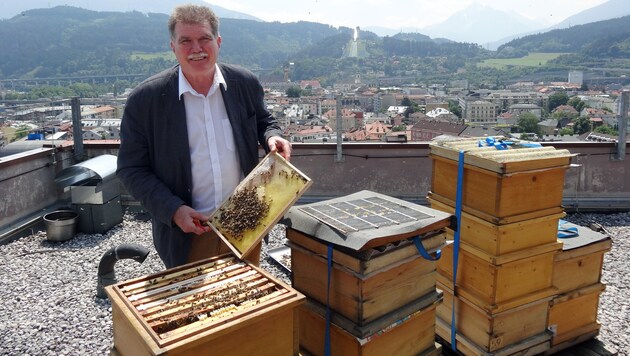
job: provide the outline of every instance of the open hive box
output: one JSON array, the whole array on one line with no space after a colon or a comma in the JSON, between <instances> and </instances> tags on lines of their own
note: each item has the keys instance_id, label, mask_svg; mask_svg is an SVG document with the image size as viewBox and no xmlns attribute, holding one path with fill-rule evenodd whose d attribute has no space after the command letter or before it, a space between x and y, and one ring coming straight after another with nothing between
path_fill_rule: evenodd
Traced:
<instances>
[{"instance_id":1,"label":"open hive box","mask_svg":"<svg viewBox=\"0 0 630 356\"><path fill-rule=\"evenodd\" d=\"M213 354L228 355L286 355L298 353L297 317L296 307L304 301L304 296L257 268L230 255L223 255L107 287L106 291L112 303L114 338L114 348L121 355L207 354L210 349Z\"/></svg>"},{"instance_id":2,"label":"open hive box","mask_svg":"<svg viewBox=\"0 0 630 356\"><path fill-rule=\"evenodd\" d=\"M506 149L498 149L494 146L487 146L483 140L477 139L457 140L431 142L430 151L433 162L431 198L444 204L455 206L458 176L458 165L460 152L464 152L463 202L463 211L496 224L505 224L563 212L562 203L565 170L569 167L572 154L567 150L559 150L552 147L528 147L533 143L512 139ZM499 142L501 138L496 138L494 142Z\"/></svg>"}]
</instances>

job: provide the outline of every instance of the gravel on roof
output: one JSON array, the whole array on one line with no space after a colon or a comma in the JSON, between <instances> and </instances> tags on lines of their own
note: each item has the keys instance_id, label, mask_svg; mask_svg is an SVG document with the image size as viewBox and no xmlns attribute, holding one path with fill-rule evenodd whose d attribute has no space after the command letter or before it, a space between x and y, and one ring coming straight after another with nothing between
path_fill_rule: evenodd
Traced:
<instances>
[{"instance_id":1,"label":"gravel on roof","mask_svg":"<svg viewBox=\"0 0 630 356\"><path fill-rule=\"evenodd\" d=\"M47 242L45 231L40 231L0 247L0 355L109 355L113 343L111 305L109 300L96 297L97 271L101 256L111 248L123 243L136 244L148 248L151 252L145 261L141 264L131 260L121 260L116 263L115 271L118 281L127 280L162 271L164 266L153 248L150 223L141 219L142 215L126 213L122 223L109 230L106 234L78 234L70 240L63 242ZM599 320L602 325L598 338L616 349L620 355L627 355L630 348L630 337L627 332L630 328L630 278L628 258L630 251L630 213L613 214L570 214L565 219L585 227L594 222L603 226L613 239L613 248L605 257L602 281L607 286L600 299ZM261 258L261 267L288 284L290 280L288 272L269 257L267 250L284 246L286 242L284 226L279 224L270 231L268 243L264 243Z\"/></svg>"}]
</instances>

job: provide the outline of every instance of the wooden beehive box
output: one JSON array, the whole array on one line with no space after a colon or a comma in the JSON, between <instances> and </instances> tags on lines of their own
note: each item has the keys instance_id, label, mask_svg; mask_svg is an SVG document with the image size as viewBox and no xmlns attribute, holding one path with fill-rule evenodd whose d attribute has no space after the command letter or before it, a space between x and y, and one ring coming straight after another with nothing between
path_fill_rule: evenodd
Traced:
<instances>
[{"instance_id":1,"label":"wooden beehive box","mask_svg":"<svg viewBox=\"0 0 630 356\"><path fill-rule=\"evenodd\" d=\"M435 291L436 263L425 259L418 252L414 244L409 241L400 242L386 250L367 259L362 258L362 254L346 249L335 248L333 254L333 262L330 285L330 297L327 299L327 244L293 229L287 229L287 237L290 243L291 251L292 281L293 288L324 305L328 301L330 308L360 326L366 326L380 318L381 323L390 322L384 316L411 303L428 294ZM426 250L433 251L443 246L445 239L445 232L438 232L423 237L422 242Z\"/></svg>"},{"instance_id":2,"label":"wooden beehive box","mask_svg":"<svg viewBox=\"0 0 630 356\"><path fill-rule=\"evenodd\" d=\"M305 297L265 272L230 255L224 255L171 269L155 274L119 283L105 288L112 303L114 342L115 351L122 355L198 355L211 353L219 355L297 355L299 351L297 312L297 306L305 301Z\"/></svg>"},{"instance_id":3,"label":"wooden beehive box","mask_svg":"<svg viewBox=\"0 0 630 356\"><path fill-rule=\"evenodd\" d=\"M573 345L572 340L586 336L593 337L597 335L600 327L597 318L600 294L605 290L605 286L599 282L590 286L585 287L554 297L550 304L548 323L548 327L554 334L552 341L552 347L566 343L566 347Z\"/></svg>"},{"instance_id":4,"label":"wooden beehive box","mask_svg":"<svg viewBox=\"0 0 630 356\"><path fill-rule=\"evenodd\" d=\"M496 313L551 296L557 292L552 286L552 277L554 257L563 244L557 242L507 254L497 257L488 254L462 242L460 246L456 284L458 295L463 297L489 312ZM453 289L452 283L453 277L453 243L442 249L442 257L437 263L437 280L448 288Z\"/></svg>"},{"instance_id":5,"label":"wooden beehive box","mask_svg":"<svg viewBox=\"0 0 630 356\"><path fill-rule=\"evenodd\" d=\"M507 224L494 224L470 214L462 212L461 221L460 239L468 245L473 246L490 255L498 256L539 246L554 243L557 239L558 221L567 214L563 212ZM455 208L430 198L428 198L431 208L450 213L454 213Z\"/></svg>"},{"instance_id":6,"label":"wooden beehive box","mask_svg":"<svg viewBox=\"0 0 630 356\"><path fill-rule=\"evenodd\" d=\"M453 290L438 282L438 287L444 294L443 302L438 305L436 310L437 318L436 333L447 342L450 338L453 302L455 297L455 312L457 340L463 340L462 344L457 346L458 351L466 350L465 354L484 354L491 353L492 355L511 354L534 347L538 353L549 349L549 339L551 335L547 331L548 304L551 297L538 300L510 309L495 313L489 313L465 298L453 295Z\"/></svg>"},{"instance_id":7,"label":"wooden beehive box","mask_svg":"<svg viewBox=\"0 0 630 356\"><path fill-rule=\"evenodd\" d=\"M451 141L438 141L430 145L430 153L433 162L431 190L434 199L446 203L455 201L457 189L459 152L464 151L463 195L462 200L464 211L491 222L501 219L506 223L519 221L561 212L565 170L569 167L572 155L566 150L557 150L553 147L525 148L498 150L493 147L478 147L479 138Z\"/></svg>"},{"instance_id":8,"label":"wooden beehive box","mask_svg":"<svg viewBox=\"0 0 630 356\"><path fill-rule=\"evenodd\" d=\"M361 338L354 335L344 328L331 321L330 332L331 355L358 356L409 355L432 355L436 353L434 344L435 336L435 309L440 300L436 301L409 315L404 316L371 335ZM316 302L309 300L299 307L300 337L300 347L307 355L324 355L326 328L325 307Z\"/></svg>"},{"instance_id":9,"label":"wooden beehive box","mask_svg":"<svg viewBox=\"0 0 630 356\"><path fill-rule=\"evenodd\" d=\"M595 284L600 282L604 258L604 254L610 250L612 246L612 240L608 237L600 234L601 240L574 248L567 239L564 239L565 243L563 249L554 258L553 285L558 289L558 294L563 294L588 286ZM597 234L589 229L577 227L580 234Z\"/></svg>"}]
</instances>

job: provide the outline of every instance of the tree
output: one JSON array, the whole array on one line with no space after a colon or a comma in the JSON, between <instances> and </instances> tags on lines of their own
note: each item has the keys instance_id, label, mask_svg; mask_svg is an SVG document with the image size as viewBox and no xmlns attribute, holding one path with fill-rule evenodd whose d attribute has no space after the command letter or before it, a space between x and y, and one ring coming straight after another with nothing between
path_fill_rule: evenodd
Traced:
<instances>
[{"instance_id":1,"label":"tree","mask_svg":"<svg viewBox=\"0 0 630 356\"><path fill-rule=\"evenodd\" d=\"M589 118L581 116L574 120L574 132L579 135L583 134L587 132L590 132L592 129L591 123Z\"/></svg>"},{"instance_id":2,"label":"tree","mask_svg":"<svg viewBox=\"0 0 630 356\"><path fill-rule=\"evenodd\" d=\"M538 125L539 120L537 116L530 112L525 112L519 116L518 121L518 126L521 133L534 133L539 135L540 131Z\"/></svg>"},{"instance_id":3,"label":"tree","mask_svg":"<svg viewBox=\"0 0 630 356\"><path fill-rule=\"evenodd\" d=\"M579 97L575 96L568 100L567 104L573 107L579 112L581 112L586 105L586 103L582 101Z\"/></svg>"},{"instance_id":4,"label":"tree","mask_svg":"<svg viewBox=\"0 0 630 356\"><path fill-rule=\"evenodd\" d=\"M618 135L618 132L609 126L605 125L601 126L600 126L594 129L594 132L614 136Z\"/></svg>"},{"instance_id":5,"label":"tree","mask_svg":"<svg viewBox=\"0 0 630 356\"><path fill-rule=\"evenodd\" d=\"M573 129L565 127L565 128L560 129L559 134L561 136L568 135L572 135L574 134Z\"/></svg>"},{"instance_id":6,"label":"tree","mask_svg":"<svg viewBox=\"0 0 630 356\"><path fill-rule=\"evenodd\" d=\"M296 98L300 97L302 91L300 87L294 86L290 86L286 91L287 96L291 98Z\"/></svg>"},{"instance_id":7,"label":"tree","mask_svg":"<svg viewBox=\"0 0 630 356\"><path fill-rule=\"evenodd\" d=\"M454 100L449 100L448 103L448 110L459 118L461 118L462 114L462 112L461 107L460 107L458 102Z\"/></svg>"},{"instance_id":8,"label":"tree","mask_svg":"<svg viewBox=\"0 0 630 356\"><path fill-rule=\"evenodd\" d=\"M548 111L551 112L557 107L562 105L566 105L569 99L568 95L564 92L555 92L555 93L549 96L548 103Z\"/></svg>"},{"instance_id":9,"label":"tree","mask_svg":"<svg viewBox=\"0 0 630 356\"><path fill-rule=\"evenodd\" d=\"M540 131L538 127L538 117L530 112L525 112L518 116L518 127L521 132L532 132L538 135Z\"/></svg>"}]
</instances>

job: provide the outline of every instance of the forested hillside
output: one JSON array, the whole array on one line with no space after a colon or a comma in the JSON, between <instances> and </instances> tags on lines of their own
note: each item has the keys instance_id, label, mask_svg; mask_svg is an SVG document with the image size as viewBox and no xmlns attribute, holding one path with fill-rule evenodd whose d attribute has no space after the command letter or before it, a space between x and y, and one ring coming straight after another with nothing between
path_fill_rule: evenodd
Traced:
<instances>
[{"instance_id":1,"label":"forested hillside","mask_svg":"<svg viewBox=\"0 0 630 356\"><path fill-rule=\"evenodd\" d=\"M576 26L570 28L554 30L545 33L527 36L513 40L499 47L498 54L511 54L514 58L533 52L578 53L597 58L630 58L630 15L619 18Z\"/></svg>"},{"instance_id":2,"label":"forested hillside","mask_svg":"<svg viewBox=\"0 0 630 356\"><path fill-rule=\"evenodd\" d=\"M222 18L220 28L223 39L221 50L221 61L245 66L254 70L261 69L271 70L271 74L281 78L285 66L291 62L291 80L318 79L329 85L340 80L353 80L357 73L395 77L415 77L410 80L437 81L464 79L476 84L490 82L495 85L505 80L523 77L534 78L534 73L553 73L554 78L563 77L568 69L591 65L599 67L624 66L630 56L630 16L624 17L516 39L501 47L498 52L488 51L476 44L455 42L444 39L434 39L418 33L398 34L394 36L380 37L368 31L361 31L359 36L361 56L351 57L346 50L353 39L353 29L308 22L284 23ZM170 50L167 24L168 14L129 12L99 12L63 6L54 8L31 10L7 20L0 20L0 79L13 79L108 75L117 74L151 74L175 64L175 59ZM507 70L476 65L484 60L495 57L521 57L530 52L576 53L558 57L544 65L511 67Z\"/></svg>"},{"instance_id":3,"label":"forested hillside","mask_svg":"<svg viewBox=\"0 0 630 356\"><path fill-rule=\"evenodd\" d=\"M48 77L132 73L150 73L166 67L175 61L170 54L168 29L166 25L168 16L163 14L144 14L137 12L97 12L66 6L47 9L30 10L9 20L0 21L0 78ZM222 19L220 28L223 39L222 60L255 68L268 68L288 59L290 55L329 36L337 34L341 31L327 25L304 22L285 24L233 19Z\"/></svg>"}]
</instances>

